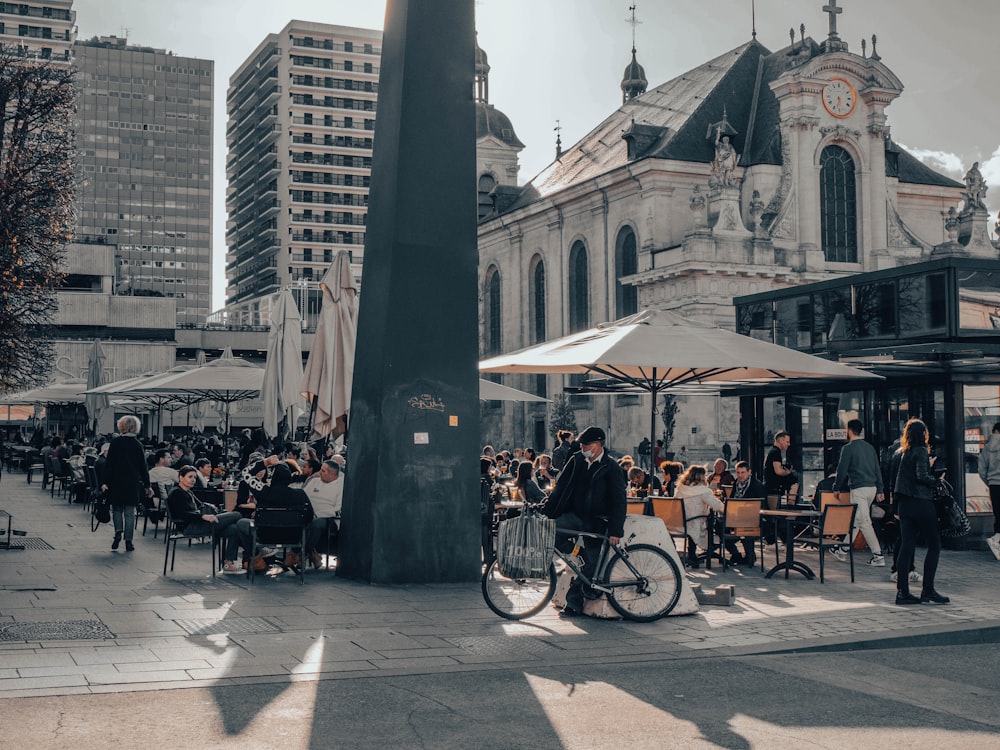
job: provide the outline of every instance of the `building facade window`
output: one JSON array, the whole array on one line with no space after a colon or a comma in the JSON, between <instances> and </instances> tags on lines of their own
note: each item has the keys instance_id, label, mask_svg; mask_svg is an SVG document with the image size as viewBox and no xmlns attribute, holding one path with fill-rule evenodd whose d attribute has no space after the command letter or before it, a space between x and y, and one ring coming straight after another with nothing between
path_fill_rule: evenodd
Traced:
<instances>
[{"instance_id":1,"label":"building facade window","mask_svg":"<svg viewBox=\"0 0 1000 750\"><path fill-rule=\"evenodd\" d=\"M490 195L497 184L496 180L492 175L484 174L479 177L478 184L478 216L480 220L492 212L493 208L492 199Z\"/></svg>"},{"instance_id":2,"label":"building facade window","mask_svg":"<svg viewBox=\"0 0 1000 750\"><path fill-rule=\"evenodd\" d=\"M568 288L569 302L569 332L575 332L589 328L589 288L588 255L584 242L579 240L573 243L570 251Z\"/></svg>"},{"instance_id":3,"label":"building facade window","mask_svg":"<svg viewBox=\"0 0 1000 750\"><path fill-rule=\"evenodd\" d=\"M494 265L487 271L486 290L486 355L499 355L502 350L501 283L499 271Z\"/></svg>"},{"instance_id":4,"label":"building facade window","mask_svg":"<svg viewBox=\"0 0 1000 750\"><path fill-rule=\"evenodd\" d=\"M544 262L540 256L535 256L532 265L530 284L529 310L531 325L532 345L546 340L545 267Z\"/></svg>"},{"instance_id":5,"label":"building facade window","mask_svg":"<svg viewBox=\"0 0 1000 750\"><path fill-rule=\"evenodd\" d=\"M623 284L620 278L638 273L636 238L634 231L629 227L625 227L619 233L616 243L615 255L616 271L616 318L621 318L638 313L637 288L630 284Z\"/></svg>"},{"instance_id":6,"label":"building facade window","mask_svg":"<svg viewBox=\"0 0 1000 750\"><path fill-rule=\"evenodd\" d=\"M823 149L820 159L820 183L821 240L826 262L858 263L856 172L854 160L846 150L839 146L831 145Z\"/></svg>"}]
</instances>

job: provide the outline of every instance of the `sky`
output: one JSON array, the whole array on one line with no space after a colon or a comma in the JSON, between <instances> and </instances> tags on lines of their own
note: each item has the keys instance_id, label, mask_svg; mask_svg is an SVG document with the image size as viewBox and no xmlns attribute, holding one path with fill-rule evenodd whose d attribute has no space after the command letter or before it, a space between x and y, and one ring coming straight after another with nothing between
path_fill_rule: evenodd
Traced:
<instances>
[{"instance_id":1,"label":"sky","mask_svg":"<svg viewBox=\"0 0 1000 750\"><path fill-rule=\"evenodd\" d=\"M630 5L636 4L635 44L651 88L750 40L752 28L751 0L475 0L479 43L491 64L489 102L508 115L522 143L520 182L528 181L554 159L557 121L566 149L621 105L620 81L631 54L633 26L628 22ZM992 193L985 200L994 214L1000 206L1000 100L991 87L1000 5L996 0L962 0L958 2L914 2L910 0L839 0L838 32L853 52L860 52L861 39L877 35L877 54L904 83L904 92L887 110L892 137L920 159L957 180L977 160ZM79 37L126 35L131 43L215 61L213 310L224 305L225 211L225 96L230 76L267 34L279 32L291 19L382 29L386 0L74 0ZM755 0L757 40L772 51L789 44L788 29L805 23L806 35L822 42L828 32L827 0Z\"/></svg>"}]
</instances>

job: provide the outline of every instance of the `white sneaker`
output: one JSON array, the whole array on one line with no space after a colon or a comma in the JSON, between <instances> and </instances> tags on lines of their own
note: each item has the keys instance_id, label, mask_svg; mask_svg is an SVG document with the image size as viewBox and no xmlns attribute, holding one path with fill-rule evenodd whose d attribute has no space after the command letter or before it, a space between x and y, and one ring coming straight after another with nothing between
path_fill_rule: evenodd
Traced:
<instances>
[{"instance_id":1,"label":"white sneaker","mask_svg":"<svg viewBox=\"0 0 1000 750\"><path fill-rule=\"evenodd\" d=\"M1000 561L1000 535L996 535L986 540L986 544L996 559Z\"/></svg>"},{"instance_id":2,"label":"white sneaker","mask_svg":"<svg viewBox=\"0 0 1000 750\"><path fill-rule=\"evenodd\" d=\"M912 570L909 575L909 581L914 582L920 582L922 579L921 575L915 570ZM890 576L892 581L896 582L898 579L898 573L895 571L893 571Z\"/></svg>"},{"instance_id":3,"label":"white sneaker","mask_svg":"<svg viewBox=\"0 0 1000 750\"><path fill-rule=\"evenodd\" d=\"M885 567L885 562L884 557L880 554L874 554L867 563L868 566L873 567Z\"/></svg>"},{"instance_id":4,"label":"white sneaker","mask_svg":"<svg viewBox=\"0 0 1000 750\"><path fill-rule=\"evenodd\" d=\"M841 562L846 563L850 562L850 557L848 552L840 548L831 550L831 553Z\"/></svg>"}]
</instances>

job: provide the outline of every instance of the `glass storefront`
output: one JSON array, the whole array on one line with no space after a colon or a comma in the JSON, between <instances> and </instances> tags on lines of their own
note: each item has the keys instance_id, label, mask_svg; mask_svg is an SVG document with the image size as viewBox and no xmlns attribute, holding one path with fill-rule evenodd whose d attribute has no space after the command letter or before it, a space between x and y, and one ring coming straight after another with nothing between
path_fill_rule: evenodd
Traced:
<instances>
[{"instance_id":1,"label":"glass storefront","mask_svg":"<svg viewBox=\"0 0 1000 750\"><path fill-rule=\"evenodd\" d=\"M963 385L964 407L964 464L967 512L992 512L988 489L978 475L978 458L996 423L1000 421L1000 385Z\"/></svg>"}]
</instances>

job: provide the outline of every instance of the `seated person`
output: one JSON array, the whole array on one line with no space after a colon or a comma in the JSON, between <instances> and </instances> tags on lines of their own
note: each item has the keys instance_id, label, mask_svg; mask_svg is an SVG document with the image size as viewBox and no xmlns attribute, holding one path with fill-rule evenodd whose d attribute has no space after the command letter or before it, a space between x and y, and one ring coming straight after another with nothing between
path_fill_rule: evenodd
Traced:
<instances>
[{"instance_id":1,"label":"seated person","mask_svg":"<svg viewBox=\"0 0 1000 750\"><path fill-rule=\"evenodd\" d=\"M821 506L821 492L834 492L836 489L835 485L837 473L837 464L828 464L825 469L824 478L817 483L812 501L815 508L819 509Z\"/></svg>"},{"instance_id":2,"label":"seated person","mask_svg":"<svg viewBox=\"0 0 1000 750\"><path fill-rule=\"evenodd\" d=\"M631 455L627 454L621 457L618 461L620 467L627 477L630 470L635 464L634 459Z\"/></svg>"},{"instance_id":3,"label":"seated person","mask_svg":"<svg viewBox=\"0 0 1000 750\"><path fill-rule=\"evenodd\" d=\"M317 546L328 534L334 537L339 533L339 522L342 507L344 480L337 462L329 460L322 463L316 477L306 483L305 491L316 517L309 524L306 531L306 554L317 569L321 562Z\"/></svg>"},{"instance_id":4,"label":"seated person","mask_svg":"<svg viewBox=\"0 0 1000 750\"><path fill-rule=\"evenodd\" d=\"M536 482L542 490L549 490L555 485L559 472L556 468L552 466L552 460L550 455L544 453L538 455L534 462Z\"/></svg>"},{"instance_id":5,"label":"seated person","mask_svg":"<svg viewBox=\"0 0 1000 750\"><path fill-rule=\"evenodd\" d=\"M308 496L303 490L290 487L292 472L288 464L278 461L276 456L272 456L260 462L271 467L270 483L256 491L257 509L268 508L304 509L306 524L313 520L314 512ZM237 525L237 532L245 549L250 549L252 541L250 521L242 518ZM299 558L295 552L287 553L283 564L290 566L299 564ZM269 463L271 459L275 459L276 463ZM254 475L259 483L260 478ZM266 472L264 468L259 472Z\"/></svg>"},{"instance_id":6,"label":"seated person","mask_svg":"<svg viewBox=\"0 0 1000 750\"><path fill-rule=\"evenodd\" d=\"M236 511L220 513L210 504L201 502L192 492L197 481L194 466L183 466L178 472L178 483L168 496L167 501L172 520L182 523L184 534L190 536L213 536L213 544L223 543L222 555L224 562L224 573L230 574L243 572L235 563L238 551L238 531L237 524L243 516ZM244 543L244 551L248 547Z\"/></svg>"},{"instance_id":7,"label":"seated person","mask_svg":"<svg viewBox=\"0 0 1000 750\"><path fill-rule=\"evenodd\" d=\"M300 469L298 473L293 474L293 485L299 488L304 489L311 483L319 481L319 475L322 465L318 459L314 458L303 458L300 463Z\"/></svg>"},{"instance_id":8,"label":"seated person","mask_svg":"<svg viewBox=\"0 0 1000 750\"><path fill-rule=\"evenodd\" d=\"M675 494L683 499L685 514L687 520L686 531L688 537L687 546L687 561L691 568L698 568L697 548L708 549L708 515L711 510L722 512L725 507L706 484L707 472L705 466L691 465L680 479Z\"/></svg>"},{"instance_id":9,"label":"seated person","mask_svg":"<svg viewBox=\"0 0 1000 750\"><path fill-rule=\"evenodd\" d=\"M543 490L539 487L534 478L534 468L531 462L527 461L521 461L518 465L517 475L515 481L515 486L517 489L518 498L527 503L537 503L544 502L547 496Z\"/></svg>"},{"instance_id":10,"label":"seated person","mask_svg":"<svg viewBox=\"0 0 1000 750\"><path fill-rule=\"evenodd\" d=\"M662 491L662 486L658 478L645 472L641 467L633 466L628 472L627 476L629 484L629 488L635 497L642 498L648 497L651 493L659 495Z\"/></svg>"},{"instance_id":11,"label":"seated person","mask_svg":"<svg viewBox=\"0 0 1000 750\"><path fill-rule=\"evenodd\" d=\"M680 476L683 471L683 466L678 462L665 460L661 462L659 467L662 476L661 485L664 494L671 497L675 496L677 483Z\"/></svg>"},{"instance_id":12,"label":"seated person","mask_svg":"<svg viewBox=\"0 0 1000 750\"><path fill-rule=\"evenodd\" d=\"M194 465L197 471L198 487L202 489L209 489L211 485L212 471L212 464L210 460L206 458L200 458L196 460Z\"/></svg>"},{"instance_id":13,"label":"seated person","mask_svg":"<svg viewBox=\"0 0 1000 750\"><path fill-rule=\"evenodd\" d=\"M728 489L734 482L734 476L728 469L728 463L724 458L719 458L714 461L713 470L706 481L711 489Z\"/></svg>"},{"instance_id":14,"label":"seated person","mask_svg":"<svg viewBox=\"0 0 1000 750\"><path fill-rule=\"evenodd\" d=\"M165 450L159 450L149 459L152 463L149 469L150 482L158 484L160 487L165 489L178 483L178 471L170 466L170 454Z\"/></svg>"},{"instance_id":15,"label":"seated person","mask_svg":"<svg viewBox=\"0 0 1000 750\"><path fill-rule=\"evenodd\" d=\"M763 499L766 493L763 484L752 476L748 462L740 460L734 466L735 474L733 486L727 492L729 498L741 499L746 498ZM727 540L726 548L730 555L730 561L734 564L746 564L752 566L757 561L752 540L741 540L744 552L742 556L738 553L736 542Z\"/></svg>"}]
</instances>

